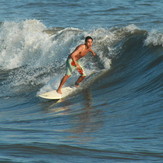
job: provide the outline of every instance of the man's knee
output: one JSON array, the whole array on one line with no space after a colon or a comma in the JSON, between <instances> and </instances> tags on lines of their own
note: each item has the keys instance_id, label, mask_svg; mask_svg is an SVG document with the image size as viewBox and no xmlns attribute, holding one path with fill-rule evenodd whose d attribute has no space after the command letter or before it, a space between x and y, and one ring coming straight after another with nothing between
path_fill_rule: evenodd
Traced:
<instances>
[{"instance_id":1,"label":"man's knee","mask_svg":"<svg viewBox=\"0 0 163 163\"><path fill-rule=\"evenodd\" d=\"M80 76L84 79L86 76L87 75L82 75Z\"/></svg>"},{"instance_id":2,"label":"man's knee","mask_svg":"<svg viewBox=\"0 0 163 163\"><path fill-rule=\"evenodd\" d=\"M68 78L71 77L71 75L67 75L67 74L64 76Z\"/></svg>"}]
</instances>

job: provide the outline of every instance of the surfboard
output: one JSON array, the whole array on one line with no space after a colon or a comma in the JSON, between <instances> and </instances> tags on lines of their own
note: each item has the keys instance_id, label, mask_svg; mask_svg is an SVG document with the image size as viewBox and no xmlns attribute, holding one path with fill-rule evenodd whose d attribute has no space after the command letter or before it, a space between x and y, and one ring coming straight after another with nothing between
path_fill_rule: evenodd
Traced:
<instances>
[{"instance_id":1,"label":"surfboard","mask_svg":"<svg viewBox=\"0 0 163 163\"><path fill-rule=\"evenodd\" d=\"M57 93L56 90L55 90L48 92L38 95L40 97L46 99L54 99L58 100L63 98L69 95L75 91L76 89L76 87L65 87L63 88L62 89L62 94Z\"/></svg>"}]
</instances>

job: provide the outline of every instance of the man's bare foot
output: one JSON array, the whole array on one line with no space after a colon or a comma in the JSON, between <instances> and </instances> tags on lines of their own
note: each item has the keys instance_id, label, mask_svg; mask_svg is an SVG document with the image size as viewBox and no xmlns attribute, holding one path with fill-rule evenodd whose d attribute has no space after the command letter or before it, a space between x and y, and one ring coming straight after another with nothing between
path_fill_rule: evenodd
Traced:
<instances>
[{"instance_id":1,"label":"man's bare foot","mask_svg":"<svg viewBox=\"0 0 163 163\"><path fill-rule=\"evenodd\" d=\"M62 94L61 90L57 90L56 92L60 94Z\"/></svg>"},{"instance_id":2,"label":"man's bare foot","mask_svg":"<svg viewBox=\"0 0 163 163\"><path fill-rule=\"evenodd\" d=\"M75 87L79 87L79 83L75 83Z\"/></svg>"}]
</instances>

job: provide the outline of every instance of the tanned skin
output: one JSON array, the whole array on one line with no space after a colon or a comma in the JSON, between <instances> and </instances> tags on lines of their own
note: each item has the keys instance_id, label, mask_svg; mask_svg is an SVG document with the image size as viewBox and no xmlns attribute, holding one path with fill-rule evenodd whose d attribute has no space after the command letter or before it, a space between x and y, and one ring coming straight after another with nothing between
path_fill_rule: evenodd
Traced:
<instances>
[{"instance_id":1,"label":"tanned skin","mask_svg":"<svg viewBox=\"0 0 163 163\"><path fill-rule=\"evenodd\" d=\"M93 44L93 40L91 39L86 39L88 40L84 43L86 44L82 44L76 47L76 49L69 55L69 59L70 57L74 62L77 70L80 71L82 69L78 63L76 62L83 57L88 53L91 52L93 56L96 56L96 53L91 49ZM62 94L62 91L61 90L63 86L67 80L71 75L65 75L62 79L58 88L57 91L60 94ZM79 83L86 77L81 75L76 82L77 83Z\"/></svg>"}]
</instances>

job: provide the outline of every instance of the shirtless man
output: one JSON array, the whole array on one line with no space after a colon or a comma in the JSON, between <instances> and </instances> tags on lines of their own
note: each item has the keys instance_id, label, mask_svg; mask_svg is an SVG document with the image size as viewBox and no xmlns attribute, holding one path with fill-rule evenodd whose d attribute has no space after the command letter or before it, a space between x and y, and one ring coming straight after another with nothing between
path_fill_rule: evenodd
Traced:
<instances>
[{"instance_id":1,"label":"shirtless man","mask_svg":"<svg viewBox=\"0 0 163 163\"><path fill-rule=\"evenodd\" d=\"M78 87L80 82L86 77L85 71L84 70L80 64L79 59L83 57L89 52L91 52L94 57L96 55L92 49L91 48L93 44L93 39L89 36L88 35L85 39L85 44L82 44L77 47L68 57L67 61L66 62L66 73L64 77L63 77L57 90L58 93L62 94L62 90L61 92L62 87L70 76L71 76L72 72L76 69L79 73L81 75L75 83L75 86Z\"/></svg>"}]
</instances>

